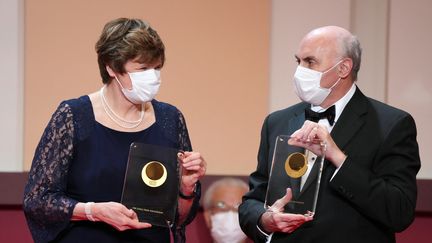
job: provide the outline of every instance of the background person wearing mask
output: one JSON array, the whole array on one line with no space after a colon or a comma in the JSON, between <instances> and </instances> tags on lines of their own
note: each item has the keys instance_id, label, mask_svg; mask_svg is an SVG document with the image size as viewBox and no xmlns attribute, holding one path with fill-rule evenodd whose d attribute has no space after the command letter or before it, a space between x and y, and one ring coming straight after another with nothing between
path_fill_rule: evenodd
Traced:
<instances>
[{"instance_id":1,"label":"background person wearing mask","mask_svg":"<svg viewBox=\"0 0 432 243\"><path fill-rule=\"evenodd\" d=\"M248 190L247 184L243 181L236 178L226 177L213 182L207 189L203 198L204 214L205 221L211 233L214 243L243 243L247 241L247 236L242 231L239 225L238 216L238 205L241 203L242 197Z\"/></svg>"},{"instance_id":2,"label":"background person wearing mask","mask_svg":"<svg viewBox=\"0 0 432 243\"><path fill-rule=\"evenodd\" d=\"M395 242L395 233L406 229L412 222L414 218L417 191L416 184L416 176L420 166L420 160L414 119L406 112L367 97L361 92L356 83L361 61L361 49L358 39L345 29L335 26L327 26L310 31L303 39L295 56L298 66L294 76L295 92L303 102L273 113L265 119L262 129L257 170L250 175L250 189L239 208L241 228L256 242L263 242L268 240L272 242L333 243L337 242L364 243ZM319 157L322 153L320 143L325 143L327 148L316 210L313 219L304 215L284 213L283 206L290 200L291 190L268 210L263 207L274 148L275 140L278 135L292 135L289 144L307 149ZM294 185L300 185L300 181L293 184L292 190L301 190ZM301 191L301 195L310 196L310 193ZM298 180L304 181L304 176Z\"/></svg>"},{"instance_id":3,"label":"background person wearing mask","mask_svg":"<svg viewBox=\"0 0 432 243\"><path fill-rule=\"evenodd\" d=\"M185 225L191 222L195 215L200 196L199 179L205 174L206 164L199 152L193 152L184 117L176 107L153 99L157 94L161 83L160 73L165 61L165 47L157 32L142 20L136 19L119 18L106 23L96 44L99 68L103 85L101 89L88 95L63 101L54 113L43 134L35 153L24 195L24 210L28 225L35 242L99 242L103 243L134 242L170 242L170 229L162 227L153 226L145 222L139 222L136 213L120 203L130 144L134 142L156 145L186 151L179 161L182 171L176 221L171 229L174 233L175 242L184 242Z\"/></svg>"}]
</instances>

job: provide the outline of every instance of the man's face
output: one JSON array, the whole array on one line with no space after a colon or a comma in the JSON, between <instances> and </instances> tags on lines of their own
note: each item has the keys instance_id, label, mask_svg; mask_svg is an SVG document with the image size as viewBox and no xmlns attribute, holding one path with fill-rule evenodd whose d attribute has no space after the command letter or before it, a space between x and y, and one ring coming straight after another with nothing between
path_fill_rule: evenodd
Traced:
<instances>
[{"instance_id":1,"label":"man's face","mask_svg":"<svg viewBox=\"0 0 432 243\"><path fill-rule=\"evenodd\" d=\"M324 88L329 88L337 81L339 77L337 74L337 67L330 70L341 58L338 53L336 47L336 41L331 38L325 38L319 35L311 35L313 36L308 36L303 39L295 56L297 63L302 66L310 69L322 72L329 70L328 72L323 75L321 81L320 86Z\"/></svg>"},{"instance_id":2,"label":"man's face","mask_svg":"<svg viewBox=\"0 0 432 243\"><path fill-rule=\"evenodd\" d=\"M237 211L239 205L240 205L242 197L246 192L244 189L237 187L220 187L215 190L215 191L213 195L212 202L212 213L216 213L222 211L227 211L229 210L238 212Z\"/></svg>"},{"instance_id":3,"label":"man's face","mask_svg":"<svg viewBox=\"0 0 432 243\"><path fill-rule=\"evenodd\" d=\"M211 208L205 212L205 216L207 225L211 228L210 216L219 212L231 211L238 212L238 207L241 203L242 197L247 191L245 188L239 187L228 187L219 187L214 191L213 196L211 202Z\"/></svg>"}]
</instances>

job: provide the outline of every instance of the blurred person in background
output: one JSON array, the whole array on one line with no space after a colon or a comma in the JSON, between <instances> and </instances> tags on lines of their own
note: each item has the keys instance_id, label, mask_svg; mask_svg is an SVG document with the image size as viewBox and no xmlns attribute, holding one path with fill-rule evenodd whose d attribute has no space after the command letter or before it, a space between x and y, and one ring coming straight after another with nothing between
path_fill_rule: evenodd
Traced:
<instances>
[{"instance_id":1,"label":"blurred person in background","mask_svg":"<svg viewBox=\"0 0 432 243\"><path fill-rule=\"evenodd\" d=\"M242 197L249 189L247 184L243 181L237 178L225 177L212 183L206 191L203 198L204 215L205 221L209 229L214 243L244 243L248 241L246 236L240 228L238 216L238 207L241 203Z\"/></svg>"}]
</instances>

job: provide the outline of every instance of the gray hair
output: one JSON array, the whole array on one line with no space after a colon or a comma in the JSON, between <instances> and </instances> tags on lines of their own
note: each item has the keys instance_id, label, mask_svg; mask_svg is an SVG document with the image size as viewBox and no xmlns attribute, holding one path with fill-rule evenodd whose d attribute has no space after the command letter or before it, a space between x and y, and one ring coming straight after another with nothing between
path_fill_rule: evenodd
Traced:
<instances>
[{"instance_id":1,"label":"gray hair","mask_svg":"<svg viewBox=\"0 0 432 243\"><path fill-rule=\"evenodd\" d=\"M349 35L351 36L348 36L342 40L343 44L343 48L344 56L345 56L351 59L353 63L352 71L352 75L353 81L357 81L357 76L360 69L362 48L361 49L360 43L357 37L353 35Z\"/></svg>"},{"instance_id":2,"label":"gray hair","mask_svg":"<svg viewBox=\"0 0 432 243\"><path fill-rule=\"evenodd\" d=\"M210 209L212 206L212 198L214 193L217 188L222 187L237 187L245 189L246 191L250 190L248 186L243 180L235 178L229 177L225 177L214 182L208 187L203 198L203 206L205 210Z\"/></svg>"}]
</instances>

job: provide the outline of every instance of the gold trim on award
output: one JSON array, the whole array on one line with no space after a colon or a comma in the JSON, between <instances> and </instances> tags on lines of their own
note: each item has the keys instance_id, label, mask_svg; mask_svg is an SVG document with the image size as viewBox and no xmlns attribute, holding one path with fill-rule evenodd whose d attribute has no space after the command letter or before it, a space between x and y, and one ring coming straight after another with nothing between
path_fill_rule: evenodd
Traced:
<instances>
[{"instance_id":1,"label":"gold trim on award","mask_svg":"<svg viewBox=\"0 0 432 243\"><path fill-rule=\"evenodd\" d=\"M306 173L308 167L307 164L307 157L304 153L296 152L289 155L285 163L285 170L288 176L292 177L293 178L298 178L302 176Z\"/></svg>"},{"instance_id":2,"label":"gold trim on award","mask_svg":"<svg viewBox=\"0 0 432 243\"><path fill-rule=\"evenodd\" d=\"M143 168L141 172L141 177L143 181L147 186L152 187L158 187L160 186L166 181L167 177L167 171L165 167L161 162L155 161L151 161L147 163L146 163Z\"/></svg>"}]
</instances>

